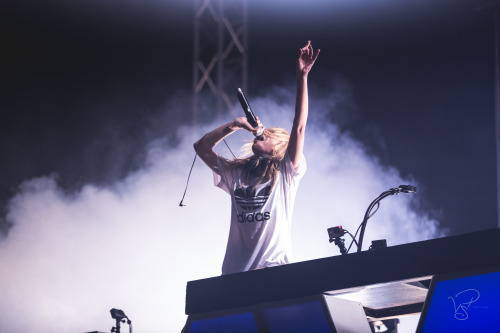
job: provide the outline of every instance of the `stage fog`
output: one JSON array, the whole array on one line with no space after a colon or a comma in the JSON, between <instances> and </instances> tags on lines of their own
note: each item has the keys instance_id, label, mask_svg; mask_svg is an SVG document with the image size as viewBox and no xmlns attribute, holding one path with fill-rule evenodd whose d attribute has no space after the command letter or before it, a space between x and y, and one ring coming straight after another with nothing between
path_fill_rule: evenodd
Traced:
<instances>
[{"instance_id":1,"label":"stage fog","mask_svg":"<svg viewBox=\"0 0 500 333\"><path fill-rule=\"evenodd\" d=\"M175 146L167 139L154 140L145 149L147 157L141 168L108 186L86 185L76 191L67 191L59 185L58 175L50 174L37 178L25 180L9 203L6 218L12 226L7 236L0 241L0 260L4 265L0 277L0 332L70 332L109 331L114 324L109 312L112 307L124 310L138 332L179 332L186 319L184 314L186 281L219 275L227 239L230 208L229 197L213 185L212 173L199 159L195 162L183 207L179 206L194 154L192 143L205 132L232 118L234 114L227 114L212 122L196 127L185 126L177 129ZM295 262L341 254L328 240L327 228L339 225L354 233L371 201L384 191L402 184L411 184L423 189L416 194L403 194L385 199L377 213L368 223L365 239L365 249L375 239L387 239L388 246L437 237L443 234L434 212L421 211L419 203L426 186L417 179L402 178L397 169L384 166L347 132L343 132L328 117L338 106L339 92L334 90L322 100L315 99L310 102L310 121L307 128L305 154L308 170L299 187L293 219L293 247ZM294 106L294 88L275 88L266 96L253 96L252 105L265 125L291 128ZM244 141L253 139L248 132L240 131L226 141L236 155ZM230 158L231 152L221 143L217 151Z\"/></svg>"}]
</instances>

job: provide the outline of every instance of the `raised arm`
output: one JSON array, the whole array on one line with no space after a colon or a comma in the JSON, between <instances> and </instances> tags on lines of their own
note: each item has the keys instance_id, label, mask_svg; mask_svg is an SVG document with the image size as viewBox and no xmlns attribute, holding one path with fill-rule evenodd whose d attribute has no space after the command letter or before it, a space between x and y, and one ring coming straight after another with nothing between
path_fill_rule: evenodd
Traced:
<instances>
[{"instance_id":1,"label":"raised arm","mask_svg":"<svg viewBox=\"0 0 500 333\"><path fill-rule=\"evenodd\" d=\"M305 128L307 123L308 113L308 89L307 82L308 74L317 58L320 52L319 48L315 54L309 40L305 47L301 48L296 63L297 92L296 97L295 114L288 147L288 152L295 170L298 170L303 151L305 132Z\"/></svg>"},{"instance_id":2,"label":"raised arm","mask_svg":"<svg viewBox=\"0 0 500 333\"><path fill-rule=\"evenodd\" d=\"M240 117L223 125L222 125L208 133L204 135L201 139L194 143L194 148L196 152L205 163L215 172L219 173L217 165L217 155L212 149L222 140L229 135L242 128L254 133L258 131L250 125L245 117ZM261 125L260 121L258 120L259 125Z\"/></svg>"}]
</instances>

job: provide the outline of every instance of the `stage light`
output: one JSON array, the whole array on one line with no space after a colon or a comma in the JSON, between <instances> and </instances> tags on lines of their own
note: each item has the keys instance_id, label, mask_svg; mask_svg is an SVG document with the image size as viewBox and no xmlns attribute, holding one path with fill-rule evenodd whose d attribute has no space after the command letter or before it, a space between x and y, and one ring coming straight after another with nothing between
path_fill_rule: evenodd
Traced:
<instances>
[{"instance_id":1,"label":"stage light","mask_svg":"<svg viewBox=\"0 0 500 333\"><path fill-rule=\"evenodd\" d=\"M132 333L132 323L130 319L126 316L123 310L113 308L110 310L111 316L112 318L116 320L116 326L111 328L111 332L116 333L121 333L120 323L124 323L126 322L129 326L129 333Z\"/></svg>"},{"instance_id":2,"label":"stage light","mask_svg":"<svg viewBox=\"0 0 500 333\"><path fill-rule=\"evenodd\" d=\"M332 227L327 229L329 237L330 237L330 242L333 242L334 239L340 237L344 236L346 230L342 229L342 226L335 226L337 227Z\"/></svg>"},{"instance_id":3,"label":"stage light","mask_svg":"<svg viewBox=\"0 0 500 333\"><path fill-rule=\"evenodd\" d=\"M360 229L360 233L359 240L357 246L357 252L361 252L362 248L363 239L366 226L368 219L374 215L377 211L380 205L380 201L388 196L397 194L402 193L416 193L418 189L414 186L410 185L399 185L399 187L390 189L384 192L377 197L369 206L366 212L362 222L359 227L358 232ZM372 214L372 211L376 206L377 208Z\"/></svg>"}]
</instances>

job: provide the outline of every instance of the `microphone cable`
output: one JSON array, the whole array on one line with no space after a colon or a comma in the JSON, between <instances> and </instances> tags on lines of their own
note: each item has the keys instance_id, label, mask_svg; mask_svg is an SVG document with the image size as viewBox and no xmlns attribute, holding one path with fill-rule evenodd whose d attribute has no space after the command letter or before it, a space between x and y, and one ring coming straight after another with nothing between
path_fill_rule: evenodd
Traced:
<instances>
[{"instance_id":1,"label":"microphone cable","mask_svg":"<svg viewBox=\"0 0 500 333\"><path fill-rule=\"evenodd\" d=\"M191 174L197 157L198 156L196 152L192 163L188 176L185 189L181 200L179 204L180 207L187 206L183 204L183 201L185 197L187 190Z\"/></svg>"},{"instance_id":2,"label":"microphone cable","mask_svg":"<svg viewBox=\"0 0 500 333\"><path fill-rule=\"evenodd\" d=\"M186 184L184 192L181 200L179 204L180 207L183 207L187 205L183 204L183 199L184 201L187 190L190 178L195 162L198 155L196 152L188 175ZM224 142L231 153L236 160L236 157L227 143L225 139L223 139ZM203 137L202 138L203 140Z\"/></svg>"}]
</instances>

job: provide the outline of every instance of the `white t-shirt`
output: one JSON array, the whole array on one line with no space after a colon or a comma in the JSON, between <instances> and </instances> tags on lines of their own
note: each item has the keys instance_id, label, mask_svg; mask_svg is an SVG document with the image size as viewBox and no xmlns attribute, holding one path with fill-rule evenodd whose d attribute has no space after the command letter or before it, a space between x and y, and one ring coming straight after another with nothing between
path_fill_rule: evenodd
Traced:
<instances>
[{"instance_id":1,"label":"white t-shirt","mask_svg":"<svg viewBox=\"0 0 500 333\"><path fill-rule=\"evenodd\" d=\"M222 274L227 274L246 271L254 269L285 264L289 263L291 250L291 221L295 197L299 182L306 170L305 158L301 160L298 171L295 171L287 151L284 158L279 162L279 171L274 189L270 192L272 184L272 180L264 184L258 184L255 193L251 193L251 186L244 185L241 189L243 167L230 170L224 168L224 163L218 158L220 175L214 172L215 185L230 194L232 203L231 216L231 222L226 252L222 268Z\"/></svg>"}]
</instances>

